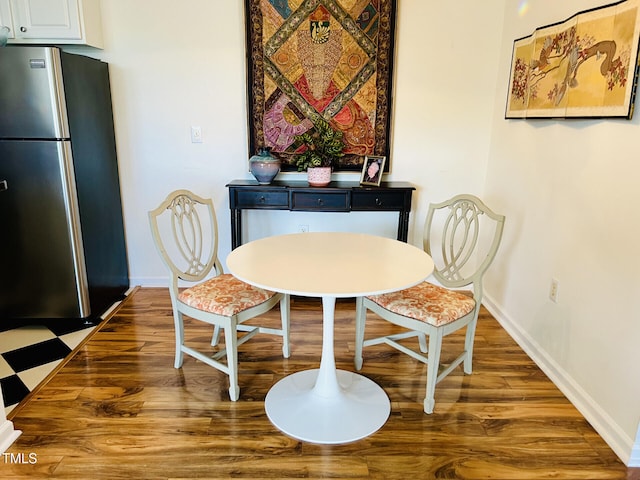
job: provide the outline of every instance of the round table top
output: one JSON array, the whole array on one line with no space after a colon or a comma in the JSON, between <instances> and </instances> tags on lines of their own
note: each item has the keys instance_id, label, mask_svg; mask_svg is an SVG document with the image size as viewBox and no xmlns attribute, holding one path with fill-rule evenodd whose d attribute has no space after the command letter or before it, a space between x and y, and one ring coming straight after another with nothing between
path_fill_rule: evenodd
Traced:
<instances>
[{"instance_id":1,"label":"round table top","mask_svg":"<svg viewBox=\"0 0 640 480\"><path fill-rule=\"evenodd\" d=\"M334 232L308 232L267 237L247 243L233 250L227 258L227 267L233 275L249 284L277 292L295 295L315 297L330 296L340 298L371 295L392 292L413 286L424 280L432 273L434 265L430 256L417 247L397 240L366 234Z\"/></svg>"}]
</instances>

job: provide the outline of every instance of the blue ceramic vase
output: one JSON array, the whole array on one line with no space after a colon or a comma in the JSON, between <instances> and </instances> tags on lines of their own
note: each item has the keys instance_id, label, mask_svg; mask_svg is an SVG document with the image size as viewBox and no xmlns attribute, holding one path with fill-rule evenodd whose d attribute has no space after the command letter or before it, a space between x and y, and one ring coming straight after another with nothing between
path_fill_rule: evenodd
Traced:
<instances>
[{"instance_id":1,"label":"blue ceramic vase","mask_svg":"<svg viewBox=\"0 0 640 480\"><path fill-rule=\"evenodd\" d=\"M263 148L259 148L258 153L249 159L249 163L250 171L252 174L261 185L266 185L271 183L280 170L281 164L281 160L271 155L270 148L264 146Z\"/></svg>"}]
</instances>

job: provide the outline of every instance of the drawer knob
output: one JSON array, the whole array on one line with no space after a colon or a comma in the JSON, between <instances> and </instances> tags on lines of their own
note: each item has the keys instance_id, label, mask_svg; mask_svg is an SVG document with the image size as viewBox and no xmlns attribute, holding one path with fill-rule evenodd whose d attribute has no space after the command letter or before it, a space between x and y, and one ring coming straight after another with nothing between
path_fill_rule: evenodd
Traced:
<instances>
[{"instance_id":1,"label":"drawer knob","mask_svg":"<svg viewBox=\"0 0 640 480\"><path fill-rule=\"evenodd\" d=\"M262 203L265 203L266 201L266 200L265 196L261 196L259 200L261 204Z\"/></svg>"},{"instance_id":2,"label":"drawer knob","mask_svg":"<svg viewBox=\"0 0 640 480\"><path fill-rule=\"evenodd\" d=\"M322 206L324 203L322 198L318 198L317 203L320 206Z\"/></svg>"},{"instance_id":3,"label":"drawer knob","mask_svg":"<svg viewBox=\"0 0 640 480\"><path fill-rule=\"evenodd\" d=\"M376 206L382 206L383 204L382 200L381 200L378 198L376 198L375 201Z\"/></svg>"}]
</instances>

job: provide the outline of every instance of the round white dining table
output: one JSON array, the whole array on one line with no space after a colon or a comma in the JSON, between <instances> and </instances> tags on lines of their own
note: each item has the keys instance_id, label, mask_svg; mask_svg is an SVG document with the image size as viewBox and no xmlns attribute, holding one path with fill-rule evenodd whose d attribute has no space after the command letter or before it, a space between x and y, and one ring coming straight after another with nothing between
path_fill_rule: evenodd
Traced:
<instances>
[{"instance_id":1,"label":"round white dining table","mask_svg":"<svg viewBox=\"0 0 640 480\"><path fill-rule=\"evenodd\" d=\"M347 298L392 292L416 285L428 277L433 271L433 260L423 250L409 244L388 238L365 234L334 232L310 232L267 237L244 244L231 252L226 261L229 271L238 278L252 285L278 292L301 296L322 298L323 312L323 338L320 368L297 372L281 379L269 391L265 399L265 410L272 424L289 436L307 442L321 444L340 444L356 441L374 433L385 424L390 412L390 402L383 389L367 377L353 372L336 369L334 353L334 315L336 298Z\"/></svg>"}]
</instances>

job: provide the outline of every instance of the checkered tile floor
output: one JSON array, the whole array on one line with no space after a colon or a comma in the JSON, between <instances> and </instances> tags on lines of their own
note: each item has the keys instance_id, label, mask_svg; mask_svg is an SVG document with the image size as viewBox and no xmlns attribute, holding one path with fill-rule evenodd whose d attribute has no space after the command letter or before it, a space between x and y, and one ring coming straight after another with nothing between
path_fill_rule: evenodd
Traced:
<instances>
[{"instance_id":1,"label":"checkered tile floor","mask_svg":"<svg viewBox=\"0 0 640 480\"><path fill-rule=\"evenodd\" d=\"M79 345L96 326L97 322L87 322L81 319L56 319L40 321L36 323L27 323L23 321L0 321L0 383L7 415L17 404L46 378L53 369Z\"/></svg>"}]
</instances>

